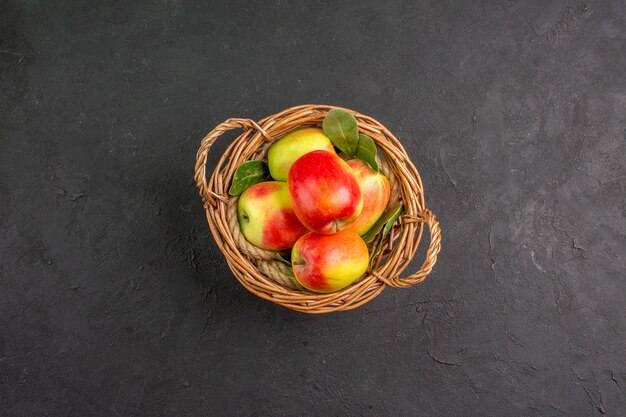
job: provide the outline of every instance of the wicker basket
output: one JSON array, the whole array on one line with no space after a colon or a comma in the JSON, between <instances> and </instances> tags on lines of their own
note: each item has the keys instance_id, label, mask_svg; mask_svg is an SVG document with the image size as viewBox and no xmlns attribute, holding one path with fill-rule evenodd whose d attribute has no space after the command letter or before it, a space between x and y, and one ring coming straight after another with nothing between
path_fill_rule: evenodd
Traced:
<instances>
[{"instance_id":1,"label":"wicker basket","mask_svg":"<svg viewBox=\"0 0 626 417\"><path fill-rule=\"evenodd\" d=\"M248 159L266 159L267 149L272 142L290 131L300 127L321 125L327 112L338 107L323 105L304 105L290 108L265 118L257 123L249 119L229 119L217 126L202 139L195 167L195 179L203 201L209 226L217 244L225 255L228 265L237 279L246 289L260 297L291 309L307 313L325 313L353 309L366 303L381 293L386 286L399 287L409 287L422 282L432 270L441 247L440 226L433 213L425 208L424 193L421 178L398 139L376 120L348 109L357 119L359 131L372 137L380 151L379 164L382 172L389 177L392 187L391 205L401 200L404 205L404 212L381 244L382 249L372 262L372 267L361 279L344 289L337 292L325 294L313 293L301 288L294 279L290 267L276 260L276 252L259 249L247 242L239 230L236 213L237 198L227 195L236 167ZM208 182L206 176L207 154L213 143L225 132L237 128L243 129L243 133L236 138L221 157ZM425 222L430 228L430 242L425 261L416 273L403 277L399 276L414 256L421 239Z\"/></svg>"}]
</instances>

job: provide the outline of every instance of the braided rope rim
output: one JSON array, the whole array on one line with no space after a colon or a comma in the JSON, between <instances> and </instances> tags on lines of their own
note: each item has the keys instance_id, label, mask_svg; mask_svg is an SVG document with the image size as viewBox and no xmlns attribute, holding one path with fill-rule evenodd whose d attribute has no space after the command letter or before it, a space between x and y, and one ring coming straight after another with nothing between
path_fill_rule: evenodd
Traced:
<instances>
[{"instance_id":1,"label":"braided rope rim","mask_svg":"<svg viewBox=\"0 0 626 417\"><path fill-rule=\"evenodd\" d=\"M425 207L423 185L418 172L398 139L387 129L375 119L349 109L326 105L301 105L287 109L256 122L249 119L231 118L218 125L202 139L197 155L194 177L204 204L208 224L218 246L225 256L229 267L237 279L247 290L260 297L296 311L315 314L354 309L372 300L388 286L404 288L423 282L434 267L441 248L441 233L439 223L433 213ZM328 294L313 293L305 290L285 287L268 276L267 265L260 268L259 261L267 262L267 257L260 259L242 251L229 228L228 219L228 207L232 199L227 193L236 168L245 160L264 157L271 141L298 127L320 125L327 112L336 108L352 112L358 121L359 131L372 137L385 160L391 173L390 180L399 190L404 207L404 213L381 245L383 249L373 262L374 268L357 282L340 291ZM221 135L232 129L241 129L245 131L229 145L217 164L208 182L206 178L206 162L209 149ZM421 240L425 223L430 228L430 241L425 260L418 271L405 277L400 276L414 256Z\"/></svg>"}]
</instances>

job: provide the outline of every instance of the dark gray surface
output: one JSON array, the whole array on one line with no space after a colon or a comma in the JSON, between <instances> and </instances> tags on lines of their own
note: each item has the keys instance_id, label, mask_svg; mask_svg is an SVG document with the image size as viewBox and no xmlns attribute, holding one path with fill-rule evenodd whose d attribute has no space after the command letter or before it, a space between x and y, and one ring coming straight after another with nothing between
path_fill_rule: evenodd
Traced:
<instances>
[{"instance_id":1,"label":"dark gray surface","mask_svg":"<svg viewBox=\"0 0 626 417\"><path fill-rule=\"evenodd\" d=\"M292 3L287 1L210 3L175 0L156 2L50 2L32 0L1 3L0 25L0 416L622 416L626 415L626 8L623 1L578 3L561 1L425 2ZM344 105L375 117L399 136L423 176L427 203L442 221L444 248L434 272L425 284L409 290L389 290L357 311L320 317L297 314L252 296L236 283L209 233L192 178L195 153L202 134L227 117L259 118L302 102Z\"/></svg>"}]
</instances>

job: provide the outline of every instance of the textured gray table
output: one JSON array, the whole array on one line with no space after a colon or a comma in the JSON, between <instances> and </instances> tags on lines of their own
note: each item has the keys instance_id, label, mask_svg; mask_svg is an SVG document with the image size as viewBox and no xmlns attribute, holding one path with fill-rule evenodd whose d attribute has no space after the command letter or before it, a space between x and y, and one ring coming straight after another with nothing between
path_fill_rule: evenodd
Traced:
<instances>
[{"instance_id":1,"label":"textured gray table","mask_svg":"<svg viewBox=\"0 0 626 417\"><path fill-rule=\"evenodd\" d=\"M0 413L1 417L26 416L626 416L626 12L624 1L362 2L213 2L178 0L144 2L12 1L0 4ZM423 176L427 202L443 223L445 245L435 271L424 285L408 290L387 290L373 302L353 312L316 317L291 312L249 295L232 277L208 230L192 178L196 149L203 134L227 117L259 118L300 103L324 103L348 106L378 119L399 136Z\"/></svg>"}]
</instances>

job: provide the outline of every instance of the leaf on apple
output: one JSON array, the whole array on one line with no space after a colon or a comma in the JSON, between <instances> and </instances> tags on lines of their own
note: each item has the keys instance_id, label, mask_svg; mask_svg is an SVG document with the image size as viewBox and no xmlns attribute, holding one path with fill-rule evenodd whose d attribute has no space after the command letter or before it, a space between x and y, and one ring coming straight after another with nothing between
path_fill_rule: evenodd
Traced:
<instances>
[{"instance_id":1,"label":"leaf on apple","mask_svg":"<svg viewBox=\"0 0 626 417\"><path fill-rule=\"evenodd\" d=\"M364 241L368 244L372 242L381 231L383 232L381 239L385 237L389 232L395 222L403 212L403 204L399 202L399 204L386 210L381 216L374 224L362 237Z\"/></svg>"},{"instance_id":2,"label":"leaf on apple","mask_svg":"<svg viewBox=\"0 0 626 417\"><path fill-rule=\"evenodd\" d=\"M370 165L370 166L374 171L378 172L379 168L376 159L377 153L377 149L375 144L372 138L365 134L359 133L359 139L355 154L355 156Z\"/></svg>"},{"instance_id":3,"label":"leaf on apple","mask_svg":"<svg viewBox=\"0 0 626 417\"><path fill-rule=\"evenodd\" d=\"M359 135L356 118L350 113L340 109L334 109L328 112L323 122L322 127L324 132L335 146L340 150L351 156L354 156L359 142Z\"/></svg>"},{"instance_id":4,"label":"leaf on apple","mask_svg":"<svg viewBox=\"0 0 626 417\"><path fill-rule=\"evenodd\" d=\"M232 184L229 190L229 194L232 196L236 196L242 194L246 189L255 184L264 181L269 175L269 170L267 166L263 161L257 160L253 160L244 162L236 169Z\"/></svg>"}]
</instances>

